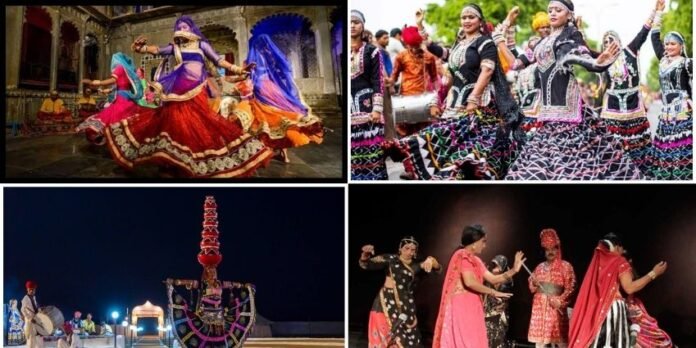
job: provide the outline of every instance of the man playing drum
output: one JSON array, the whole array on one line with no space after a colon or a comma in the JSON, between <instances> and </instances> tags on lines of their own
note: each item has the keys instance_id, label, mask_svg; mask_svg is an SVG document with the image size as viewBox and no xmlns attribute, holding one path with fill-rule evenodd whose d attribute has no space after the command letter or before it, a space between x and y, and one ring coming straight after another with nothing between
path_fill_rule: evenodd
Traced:
<instances>
[{"instance_id":1,"label":"man playing drum","mask_svg":"<svg viewBox=\"0 0 696 348\"><path fill-rule=\"evenodd\" d=\"M28 280L25 285L27 293L22 300L21 312L24 318L25 324L25 330L26 344L27 348L43 348L43 337L37 334L35 323L35 316L39 311L39 307L35 296L37 284L34 281Z\"/></svg>"}]
</instances>

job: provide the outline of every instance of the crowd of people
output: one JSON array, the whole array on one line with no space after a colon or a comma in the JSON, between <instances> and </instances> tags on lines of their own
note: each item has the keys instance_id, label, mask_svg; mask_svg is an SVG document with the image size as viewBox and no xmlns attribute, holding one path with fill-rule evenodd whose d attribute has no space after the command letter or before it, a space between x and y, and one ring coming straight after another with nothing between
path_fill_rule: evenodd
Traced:
<instances>
[{"instance_id":1,"label":"crowd of people","mask_svg":"<svg viewBox=\"0 0 696 348\"><path fill-rule=\"evenodd\" d=\"M386 277L369 313L368 335L369 347L423 347L414 295L414 286L417 274L445 271L440 304L434 329L432 347L445 348L502 348L514 346L507 334L510 318L508 306L514 285L513 278L524 267L529 273L526 284L533 297L527 340L537 347L567 347L576 348L599 347L634 348L674 347L670 337L649 314L636 294L666 271L668 264L659 261L647 275L639 276L631 266L631 258L617 235L609 232L598 243L578 291L575 268L562 257L560 238L554 229L543 229L540 234L540 244L546 259L531 271L525 264L526 258L520 250L515 255L511 266L504 255L496 255L487 266L479 256L487 246L487 233L481 225L469 225L462 230L461 243L454 251L446 268L430 255L422 261L415 259L420 245L412 235L402 239L397 254L375 255L374 245L362 246L359 264L362 269L383 271ZM570 301L577 289L575 304Z\"/></svg>"},{"instance_id":2,"label":"crowd of people","mask_svg":"<svg viewBox=\"0 0 696 348\"><path fill-rule=\"evenodd\" d=\"M494 26L476 4L468 4L461 10L459 31L453 45L445 45L432 40L424 25L424 12L416 12L415 25L372 33L365 31L366 19L360 10L351 10L351 176L353 180L388 180L386 158L403 163L402 179L433 180L687 180L692 178L693 157L691 95L692 61L686 54L684 37L675 31L661 36L661 23L665 7L664 0L658 0L633 39L625 46L616 32L606 31L598 52L588 45L572 0L550 0L545 12L535 14L532 23L534 34L519 48L516 41L518 7L511 9L505 19ZM659 75L662 105L655 134L651 134L647 115L646 90L639 73L638 58L641 47L649 37L660 64ZM599 83L578 80L573 69L581 68L600 75Z\"/></svg>"}]
</instances>

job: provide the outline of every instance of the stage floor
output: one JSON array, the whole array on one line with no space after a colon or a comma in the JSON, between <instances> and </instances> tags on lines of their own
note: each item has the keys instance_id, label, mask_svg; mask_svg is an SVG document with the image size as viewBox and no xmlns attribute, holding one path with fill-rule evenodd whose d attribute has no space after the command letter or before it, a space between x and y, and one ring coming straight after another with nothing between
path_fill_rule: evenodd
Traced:
<instances>
[{"instance_id":1,"label":"stage floor","mask_svg":"<svg viewBox=\"0 0 696 348\"><path fill-rule=\"evenodd\" d=\"M303 347L312 348L324 348L345 347L345 338L248 338L244 344L244 347L259 348L299 348ZM83 339L81 342L81 348L113 348L113 339L101 338L103 339ZM136 341L133 347L155 348L158 347L164 348L165 346L156 338L145 337ZM56 346L56 341L44 343L45 348L52 348ZM19 346L10 346L14 348L26 348L26 344ZM122 341L117 347L122 348Z\"/></svg>"},{"instance_id":2,"label":"stage floor","mask_svg":"<svg viewBox=\"0 0 696 348\"><path fill-rule=\"evenodd\" d=\"M84 179L95 178L99 179L126 178L160 178L160 170L155 166L144 166L132 172L128 172L116 164L105 147L91 146L83 134L78 135L55 135L28 137L13 137L6 134L6 178L77 178ZM342 136L344 129L344 122L341 115L329 115L324 120L324 126L329 129L325 133L323 144L312 144L287 150L291 162L287 164L275 159L265 168L258 169L255 176L261 178L340 178L343 165L342 156Z\"/></svg>"}]
</instances>

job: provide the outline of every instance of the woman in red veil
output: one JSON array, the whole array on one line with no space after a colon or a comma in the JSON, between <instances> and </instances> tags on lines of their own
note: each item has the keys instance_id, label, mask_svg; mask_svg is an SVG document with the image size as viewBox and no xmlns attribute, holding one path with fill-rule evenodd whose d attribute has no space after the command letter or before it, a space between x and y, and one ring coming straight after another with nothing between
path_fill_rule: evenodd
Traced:
<instances>
[{"instance_id":1,"label":"woman in red veil","mask_svg":"<svg viewBox=\"0 0 696 348\"><path fill-rule=\"evenodd\" d=\"M663 261L655 265L652 271L639 279L633 280L632 268L623 255L624 249L621 241L617 235L609 232L599 243L595 250L590 265L581 285L573 312L570 319L569 348L605 347L624 348L629 348L629 326L626 301L621 293L621 289L628 295L638 292L657 277L665 272L667 264Z\"/></svg>"}]
</instances>

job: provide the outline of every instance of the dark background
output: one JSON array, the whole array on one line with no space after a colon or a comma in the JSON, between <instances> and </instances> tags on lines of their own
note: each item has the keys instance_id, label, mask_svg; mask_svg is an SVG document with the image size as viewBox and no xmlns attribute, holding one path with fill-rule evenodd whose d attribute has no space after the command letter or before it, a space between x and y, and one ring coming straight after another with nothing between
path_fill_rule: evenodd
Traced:
<instances>
[{"instance_id":1,"label":"dark background","mask_svg":"<svg viewBox=\"0 0 696 348\"><path fill-rule=\"evenodd\" d=\"M399 241L404 236L413 234L420 243L418 259L422 259L429 255L436 257L446 268L450 257L460 242L463 226L479 222L487 232L488 246L480 256L487 264L496 254L503 254L512 262L515 251L522 250L528 259L526 264L532 269L545 259L540 245L539 232L548 227L556 229L561 240L563 258L573 265L579 282L571 302L572 306L597 242L608 232L619 233L623 238L625 247L633 254L634 264L639 274L644 276L660 260L668 261L667 272L637 294L644 302L648 311L680 347L694 347L696 340L696 258L696 187L683 185L524 185L489 186L453 185L413 185L365 186L353 185L350 190L349 219L349 322L351 342L366 342L368 316L373 301L384 280L384 273L364 271L358 267L361 245L374 244L376 253L397 253ZM430 344L437 313L445 271L441 274L430 274L420 278L416 293L419 323L426 345ZM523 270L514 277L515 284L510 304L510 324L508 339L526 342L529 319L531 314L532 297L527 287L527 273Z\"/></svg>"},{"instance_id":2,"label":"dark background","mask_svg":"<svg viewBox=\"0 0 696 348\"><path fill-rule=\"evenodd\" d=\"M166 289L162 281L169 277L183 279L201 279L202 268L197 261L205 195L214 195L217 203L222 259L217 276L222 280L248 282L257 285L257 313L273 321L344 321L344 188L331 188L4 188L4 302L25 296L24 283L28 278L38 282L37 299L41 306L53 305L59 308L67 319L78 309L85 316L90 311L99 322L114 310L121 312L120 323L127 309L148 301L167 309Z\"/></svg>"}]
</instances>

